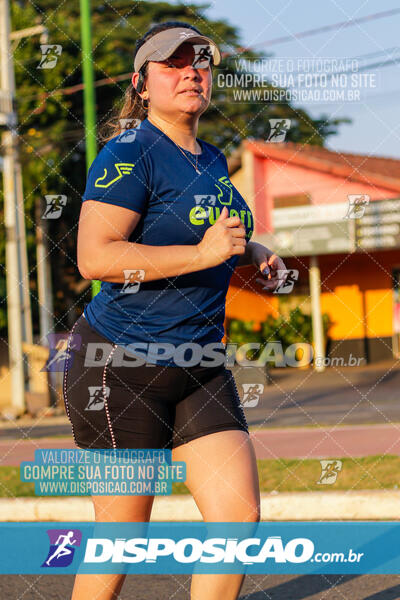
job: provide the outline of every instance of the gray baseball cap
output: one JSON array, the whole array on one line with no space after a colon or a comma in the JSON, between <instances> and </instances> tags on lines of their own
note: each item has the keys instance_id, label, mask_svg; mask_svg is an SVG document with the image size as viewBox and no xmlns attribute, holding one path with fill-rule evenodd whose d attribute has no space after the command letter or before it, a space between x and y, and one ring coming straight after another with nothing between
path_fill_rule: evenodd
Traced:
<instances>
[{"instance_id":1,"label":"gray baseball cap","mask_svg":"<svg viewBox=\"0 0 400 600\"><path fill-rule=\"evenodd\" d=\"M146 61L153 61L157 62L162 61L169 57L182 43L189 42L195 44L201 44L208 45L213 58L214 65L218 65L221 60L220 52L217 46L213 40L190 29L182 27L177 27L164 30L156 34L146 41L138 50L134 58L134 71L137 73Z\"/></svg>"}]
</instances>

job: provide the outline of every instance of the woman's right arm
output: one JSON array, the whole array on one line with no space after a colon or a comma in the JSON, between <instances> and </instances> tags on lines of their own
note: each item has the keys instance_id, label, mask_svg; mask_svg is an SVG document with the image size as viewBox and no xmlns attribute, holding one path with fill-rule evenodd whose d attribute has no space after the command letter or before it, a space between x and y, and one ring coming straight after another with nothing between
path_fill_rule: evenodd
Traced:
<instances>
[{"instance_id":1,"label":"woman's right arm","mask_svg":"<svg viewBox=\"0 0 400 600\"><path fill-rule=\"evenodd\" d=\"M140 213L123 207L93 200L86 200L82 205L79 223L77 253L79 270L83 278L119 283L125 283L124 270L145 270L144 281L148 281L177 276L184 274L209 268L220 264L232 256L244 254L246 245L244 225L238 217L228 217L228 212L225 206L215 224L208 228L201 242L195 245L182 245L152 246L127 241L141 218Z\"/></svg>"}]
</instances>

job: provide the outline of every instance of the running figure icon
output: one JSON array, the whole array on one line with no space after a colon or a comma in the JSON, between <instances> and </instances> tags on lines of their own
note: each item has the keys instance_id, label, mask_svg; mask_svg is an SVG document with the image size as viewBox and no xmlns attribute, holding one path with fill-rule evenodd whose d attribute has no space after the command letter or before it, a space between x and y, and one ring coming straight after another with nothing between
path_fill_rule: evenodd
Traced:
<instances>
[{"instance_id":1,"label":"running figure icon","mask_svg":"<svg viewBox=\"0 0 400 600\"><path fill-rule=\"evenodd\" d=\"M74 531L69 531L68 534L60 534L55 544L57 545L57 549L55 551L47 560L45 564L49 566L51 561L55 558L60 558L67 555L71 554L72 550L66 546L75 544L78 540L71 539L74 535Z\"/></svg>"}]
</instances>

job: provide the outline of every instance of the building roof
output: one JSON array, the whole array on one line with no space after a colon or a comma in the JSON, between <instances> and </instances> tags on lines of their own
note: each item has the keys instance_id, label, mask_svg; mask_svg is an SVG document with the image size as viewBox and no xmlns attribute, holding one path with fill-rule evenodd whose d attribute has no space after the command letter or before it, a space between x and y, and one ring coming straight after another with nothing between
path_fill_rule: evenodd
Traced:
<instances>
[{"instance_id":1,"label":"building roof","mask_svg":"<svg viewBox=\"0 0 400 600\"><path fill-rule=\"evenodd\" d=\"M255 155L261 158L284 161L289 164L324 172L338 177L361 182L370 185L374 185L400 192L400 159L395 159L375 156L337 152L318 146L291 142L281 143L269 143L259 140L245 139L239 149L234 152L228 160L229 173L233 174L241 165L241 155L244 149L248 149Z\"/></svg>"}]
</instances>

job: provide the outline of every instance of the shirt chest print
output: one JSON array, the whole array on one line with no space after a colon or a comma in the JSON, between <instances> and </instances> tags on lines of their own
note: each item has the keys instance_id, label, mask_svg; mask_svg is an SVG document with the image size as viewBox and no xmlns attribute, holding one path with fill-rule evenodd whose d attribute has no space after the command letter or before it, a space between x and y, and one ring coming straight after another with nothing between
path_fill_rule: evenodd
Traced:
<instances>
[{"instance_id":1,"label":"shirt chest print","mask_svg":"<svg viewBox=\"0 0 400 600\"><path fill-rule=\"evenodd\" d=\"M191 224L201 226L207 222L211 225L217 220L222 210L223 206L227 206L230 217L235 216L239 216L247 230L248 239L252 233L252 214L250 210L244 209L239 211L232 208L228 208L232 203L233 197L233 185L225 175L218 179L218 183L214 184L217 189L217 193L213 194L195 195L195 205L190 209L189 216L189 220Z\"/></svg>"}]
</instances>

